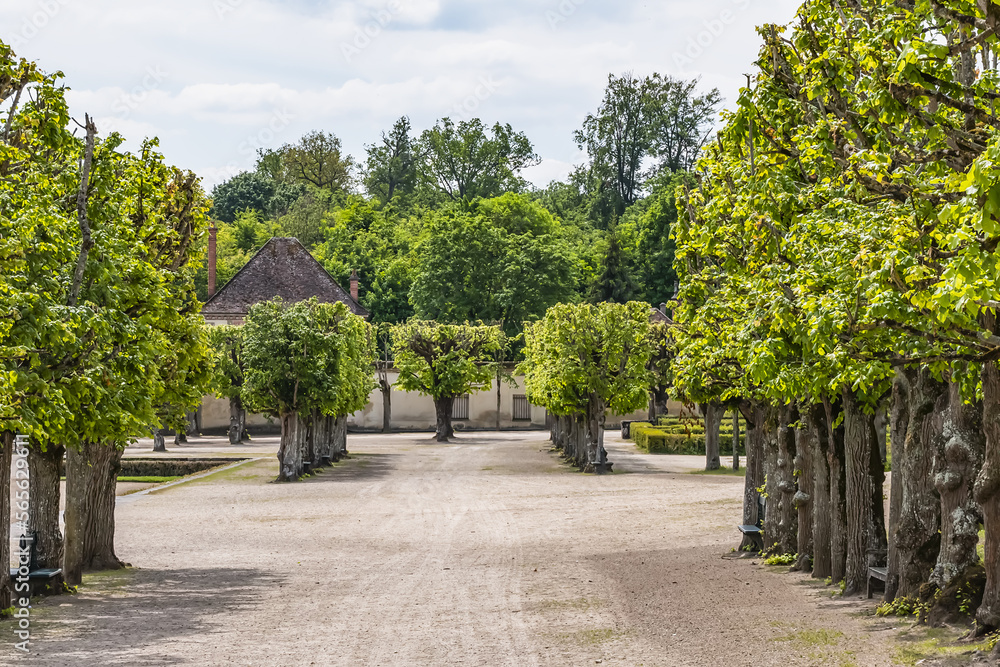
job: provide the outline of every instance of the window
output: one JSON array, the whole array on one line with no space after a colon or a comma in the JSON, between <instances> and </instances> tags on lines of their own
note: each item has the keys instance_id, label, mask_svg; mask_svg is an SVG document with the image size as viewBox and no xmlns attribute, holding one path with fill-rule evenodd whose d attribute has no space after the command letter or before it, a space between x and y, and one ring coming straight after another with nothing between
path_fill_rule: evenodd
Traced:
<instances>
[{"instance_id":1,"label":"window","mask_svg":"<svg viewBox=\"0 0 1000 667\"><path fill-rule=\"evenodd\" d=\"M529 403L526 395L515 395L513 398L513 421L531 421L531 404Z\"/></svg>"},{"instance_id":2,"label":"window","mask_svg":"<svg viewBox=\"0 0 1000 667\"><path fill-rule=\"evenodd\" d=\"M452 414L452 420L469 420L469 407L470 395L463 395L454 399Z\"/></svg>"}]
</instances>

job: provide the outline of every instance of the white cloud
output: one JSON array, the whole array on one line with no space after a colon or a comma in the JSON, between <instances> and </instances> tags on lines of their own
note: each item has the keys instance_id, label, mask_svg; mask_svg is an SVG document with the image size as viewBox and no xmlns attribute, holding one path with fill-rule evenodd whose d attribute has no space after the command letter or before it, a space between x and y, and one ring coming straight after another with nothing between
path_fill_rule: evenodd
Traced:
<instances>
[{"instance_id":1,"label":"white cloud","mask_svg":"<svg viewBox=\"0 0 1000 667\"><path fill-rule=\"evenodd\" d=\"M579 155L571 134L599 102L609 73L656 71L688 77L701 76L704 87L716 86L732 101L757 55L759 40L753 26L764 21L789 22L800 0L723 0L601 3L594 0L361 0L349 3L312 0L173 0L170 4L113 0L6 0L0 7L0 39L17 42L17 53L39 61L43 68L66 72L73 114L89 113L126 134L134 147L147 135L157 135L167 159L182 167L196 167L208 183L253 164L255 148L290 142L314 128L333 131L356 157L401 115L409 115L419 131L446 115L476 114L488 122L508 122L528 135L547 160L528 175L537 184L565 176ZM684 55L692 40L701 49L680 71L674 54ZM345 56L344 44L358 51ZM150 80L150 72L166 73Z\"/></svg>"}]
</instances>

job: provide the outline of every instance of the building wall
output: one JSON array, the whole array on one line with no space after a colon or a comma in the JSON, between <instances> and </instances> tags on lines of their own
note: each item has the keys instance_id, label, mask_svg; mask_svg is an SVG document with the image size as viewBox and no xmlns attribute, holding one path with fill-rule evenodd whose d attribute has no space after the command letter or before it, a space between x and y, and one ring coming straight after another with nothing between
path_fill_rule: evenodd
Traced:
<instances>
[{"instance_id":1,"label":"building wall","mask_svg":"<svg viewBox=\"0 0 1000 667\"><path fill-rule=\"evenodd\" d=\"M417 393L405 392L394 387L399 373L391 372L388 379L392 385L391 398L392 429L402 431L434 431L436 418L432 399ZM539 406L531 406L531 421L513 421L514 395L523 395L523 377L515 377L516 386L502 384L500 392L500 429L547 429L547 411ZM454 420L455 431L465 429L495 429L497 425L497 404L496 381L488 389L471 395L469 401L469 420ZM383 399L381 391L377 389L371 395L368 405L349 419L349 427L355 430L380 431L383 425ZM202 428L206 430L223 430L229 427L229 400L206 397L203 402L202 413ZM606 423L609 428L617 427L621 420L645 420L648 415L646 409L626 416L608 415ZM259 415L248 415L247 422L250 427L277 427L278 423ZM670 414L678 414L680 404L671 403L668 407Z\"/></svg>"}]
</instances>

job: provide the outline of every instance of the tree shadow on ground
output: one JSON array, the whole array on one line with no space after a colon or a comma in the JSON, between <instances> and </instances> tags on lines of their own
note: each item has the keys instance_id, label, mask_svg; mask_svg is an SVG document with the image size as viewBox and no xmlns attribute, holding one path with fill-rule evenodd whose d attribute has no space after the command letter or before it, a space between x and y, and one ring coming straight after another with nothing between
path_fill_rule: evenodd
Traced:
<instances>
[{"instance_id":1,"label":"tree shadow on ground","mask_svg":"<svg viewBox=\"0 0 1000 667\"><path fill-rule=\"evenodd\" d=\"M5 642L0 652L0 663L6 664L5 658L28 664L87 666L124 665L177 665L189 662L169 654L169 647L182 643L210 643L212 635L228 631L226 624L231 617L261 603L263 591L281 585L283 578L261 569L221 569L128 570L85 577L85 585L77 595L51 597L35 603L33 611L31 653L26 655L14 650L13 642ZM0 633L13 638L13 621L2 621Z\"/></svg>"},{"instance_id":2,"label":"tree shadow on ground","mask_svg":"<svg viewBox=\"0 0 1000 667\"><path fill-rule=\"evenodd\" d=\"M350 458L330 467L320 468L310 477L301 481L300 483L323 483L327 482L342 483L346 481L369 481L387 477L395 468L395 461L399 455L391 454L352 453Z\"/></svg>"}]
</instances>

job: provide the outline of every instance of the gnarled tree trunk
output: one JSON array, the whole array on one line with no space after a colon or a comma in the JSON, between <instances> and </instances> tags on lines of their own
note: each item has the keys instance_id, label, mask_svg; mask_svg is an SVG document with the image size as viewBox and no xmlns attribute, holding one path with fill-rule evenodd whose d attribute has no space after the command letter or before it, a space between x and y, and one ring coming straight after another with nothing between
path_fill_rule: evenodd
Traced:
<instances>
[{"instance_id":1,"label":"gnarled tree trunk","mask_svg":"<svg viewBox=\"0 0 1000 667\"><path fill-rule=\"evenodd\" d=\"M448 442L455 436L452 424L452 416L455 397L449 397L447 398L440 398L435 400L436 428L435 439L439 442Z\"/></svg>"},{"instance_id":2,"label":"gnarled tree trunk","mask_svg":"<svg viewBox=\"0 0 1000 667\"><path fill-rule=\"evenodd\" d=\"M959 383L951 382L946 395L947 408L943 413L943 426L934 464L935 471L934 484L941 501L941 544L936 564L929 581L943 590L963 576L968 569L980 562L977 551L979 530L982 514L972 495L984 454L985 442L982 433L982 416L981 405L964 403Z\"/></svg>"},{"instance_id":3,"label":"gnarled tree trunk","mask_svg":"<svg viewBox=\"0 0 1000 667\"><path fill-rule=\"evenodd\" d=\"M0 517L11 517L11 497L12 457L15 444L15 433L8 431L0 431ZM0 542L0 599L0 609L6 609L10 607L15 596L7 565L11 560L10 546L11 542L8 534L4 534ZM30 492L29 480L22 479L14 481L14 493ZM9 532L9 519L3 521L4 530Z\"/></svg>"},{"instance_id":4,"label":"gnarled tree trunk","mask_svg":"<svg viewBox=\"0 0 1000 667\"><path fill-rule=\"evenodd\" d=\"M777 523L771 524L775 529L771 537L774 553L791 554L795 553L798 546L798 511L795 505L795 498L797 491L794 463L796 455L795 429L791 426L797 419L797 412L794 406L786 406L780 409L780 418L776 434L777 441L775 467L776 513Z\"/></svg>"},{"instance_id":5,"label":"gnarled tree trunk","mask_svg":"<svg viewBox=\"0 0 1000 667\"><path fill-rule=\"evenodd\" d=\"M810 561L814 551L813 534L814 475L813 464L817 447L815 430L811 422L811 410L802 410L803 425L795 431L795 451L794 468L797 476L798 488L793 500L798 513L797 560L793 568L798 571L809 572L811 568Z\"/></svg>"},{"instance_id":6,"label":"gnarled tree trunk","mask_svg":"<svg viewBox=\"0 0 1000 667\"><path fill-rule=\"evenodd\" d=\"M705 421L706 465L706 471L718 470L721 468L720 441L721 422L724 415L724 407L716 403L706 403L701 406Z\"/></svg>"},{"instance_id":7,"label":"gnarled tree trunk","mask_svg":"<svg viewBox=\"0 0 1000 667\"><path fill-rule=\"evenodd\" d=\"M72 448L67 452L66 535L66 552L64 562L64 574L68 585L80 585L83 572L120 569L126 566L116 555L114 542L115 528L116 486L123 450L114 445L87 442L78 449Z\"/></svg>"},{"instance_id":8,"label":"gnarled tree trunk","mask_svg":"<svg viewBox=\"0 0 1000 667\"><path fill-rule=\"evenodd\" d=\"M335 428L335 432L333 445L334 449L337 453L338 459L347 458L349 454L347 444L347 428L348 416L342 415L335 418L334 424Z\"/></svg>"},{"instance_id":9,"label":"gnarled tree trunk","mask_svg":"<svg viewBox=\"0 0 1000 667\"><path fill-rule=\"evenodd\" d=\"M894 389L892 457L893 470L891 500L893 511L898 503L898 515L890 520L891 541L885 599L917 597L921 586L927 581L934 567L940 547L940 503L934 488L933 462L934 450L931 443L934 436L933 413L936 405L946 390L945 385L934 379L928 369L902 368L897 370Z\"/></svg>"},{"instance_id":10,"label":"gnarled tree trunk","mask_svg":"<svg viewBox=\"0 0 1000 667\"><path fill-rule=\"evenodd\" d=\"M828 430L828 466L830 474L831 567L831 577L833 582L840 582L845 578L847 553L846 485L845 446L844 425L834 426L841 412L841 403L825 400L824 405L827 417L826 421Z\"/></svg>"},{"instance_id":11,"label":"gnarled tree trunk","mask_svg":"<svg viewBox=\"0 0 1000 667\"><path fill-rule=\"evenodd\" d=\"M811 407L807 424L813 433L812 438L814 445L813 467L814 471L813 500L813 578L822 579L832 576L831 534L832 528L832 510L830 489L829 432L826 421L826 410L822 405Z\"/></svg>"},{"instance_id":12,"label":"gnarled tree trunk","mask_svg":"<svg viewBox=\"0 0 1000 667\"><path fill-rule=\"evenodd\" d=\"M230 424L228 432L229 441L233 445L238 445L247 439L246 426L246 411L243 405L241 398L237 396L230 399Z\"/></svg>"},{"instance_id":13,"label":"gnarled tree trunk","mask_svg":"<svg viewBox=\"0 0 1000 667\"><path fill-rule=\"evenodd\" d=\"M866 415L857 396L848 386L843 391L845 426L846 474L847 478L846 504L847 520L847 557L844 596L854 595L866 589L868 580L868 568L872 563L871 558L880 558L874 552L886 541L877 537L878 532L884 533L884 521L879 520L882 516L881 477L873 479L873 461L879 461L873 415ZM874 507L874 497L878 498L878 508Z\"/></svg>"},{"instance_id":14,"label":"gnarled tree trunk","mask_svg":"<svg viewBox=\"0 0 1000 667\"><path fill-rule=\"evenodd\" d=\"M153 451L162 453L167 452L165 444L165 437L162 428L158 427L152 428L153 444Z\"/></svg>"},{"instance_id":15,"label":"gnarled tree trunk","mask_svg":"<svg viewBox=\"0 0 1000 667\"><path fill-rule=\"evenodd\" d=\"M975 490L976 499L982 508L985 528L985 553L984 564L987 579L982 602L976 614L976 620L981 632L986 630L1000 628L1000 369L997 362L984 362L982 369L983 405L983 430L986 441L986 451L985 460L977 480ZM997 332L996 313L989 312L981 318L988 331Z\"/></svg>"},{"instance_id":16,"label":"gnarled tree trunk","mask_svg":"<svg viewBox=\"0 0 1000 667\"><path fill-rule=\"evenodd\" d=\"M611 465L607 460L607 453L604 447L604 428L606 416L606 407L602 399L596 394L591 394L584 422L585 442L583 466L585 472L596 473L611 472Z\"/></svg>"},{"instance_id":17,"label":"gnarled tree trunk","mask_svg":"<svg viewBox=\"0 0 1000 667\"><path fill-rule=\"evenodd\" d=\"M746 468L743 509L743 525L756 525L759 519L758 508L759 488L764 485L765 432L768 420L768 406L756 401L742 401L739 407L747 423L746 448ZM745 535L739 547L741 551L754 548L754 541Z\"/></svg>"},{"instance_id":18,"label":"gnarled tree trunk","mask_svg":"<svg viewBox=\"0 0 1000 667\"><path fill-rule=\"evenodd\" d=\"M61 479L65 450L64 446L48 443L45 451L37 441L32 440L28 456L30 480L29 530L34 534L35 563L38 567L56 569L62 567L64 548L60 519ZM52 582L51 592L60 592L62 588L60 579Z\"/></svg>"},{"instance_id":19,"label":"gnarled tree trunk","mask_svg":"<svg viewBox=\"0 0 1000 667\"><path fill-rule=\"evenodd\" d=\"M303 440L300 425L301 421L296 413L290 412L281 415L282 430L279 451L277 457L279 461L279 474L276 481L283 482L297 481L301 476L303 468Z\"/></svg>"}]
</instances>

